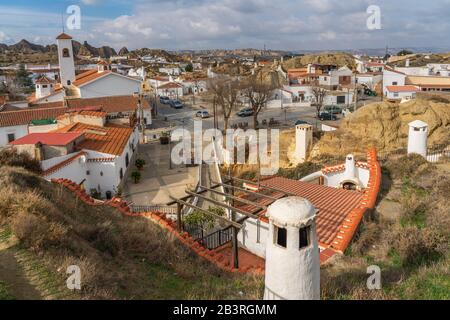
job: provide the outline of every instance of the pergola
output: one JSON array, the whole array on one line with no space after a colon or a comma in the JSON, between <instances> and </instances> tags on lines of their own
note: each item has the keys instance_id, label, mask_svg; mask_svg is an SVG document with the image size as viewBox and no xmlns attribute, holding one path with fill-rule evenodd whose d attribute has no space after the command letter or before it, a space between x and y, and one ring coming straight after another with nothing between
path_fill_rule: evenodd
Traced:
<instances>
[{"instance_id":1,"label":"pergola","mask_svg":"<svg viewBox=\"0 0 450 320\"><path fill-rule=\"evenodd\" d=\"M238 232L243 227L243 223L246 219L251 218L255 219L259 224L259 219L258 214L267 209L267 206L257 201L260 199L266 199L271 203L281 198L294 195L294 194L286 192L282 190L262 185L258 182L241 179L229 176L225 176L223 182L211 182L214 184L209 187L199 185L197 191L185 190L187 195L179 199L171 197L172 201L166 204L170 206L177 204L177 227L180 232L184 231L183 220L183 210L186 206L220 221L226 224L226 229L231 228L232 234L232 248L233 264L234 268L239 268L238 247ZM202 208L189 202L192 198L197 198L226 210L230 213L229 217L225 217L209 211ZM256 197L256 201L249 200L242 197L235 196L236 191ZM235 184L245 183L253 185L257 185L257 191L251 191L241 186ZM208 193L215 194L227 198L225 202L219 201L207 195ZM246 205L254 206L254 210L246 210L236 206L236 202ZM272 193L279 193L280 195L276 197L272 195L263 194L263 190ZM236 213L243 215L241 219L237 219ZM216 189L224 187L225 192Z\"/></svg>"}]
</instances>

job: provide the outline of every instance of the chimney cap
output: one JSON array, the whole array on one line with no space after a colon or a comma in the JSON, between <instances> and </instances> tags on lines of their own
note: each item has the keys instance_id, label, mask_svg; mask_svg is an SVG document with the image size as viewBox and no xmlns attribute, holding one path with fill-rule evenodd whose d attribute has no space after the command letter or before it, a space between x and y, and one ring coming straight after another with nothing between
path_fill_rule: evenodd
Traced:
<instances>
[{"instance_id":1,"label":"chimney cap","mask_svg":"<svg viewBox=\"0 0 450 320\"><path fill-rule=\"evenodd\" d=\"M299 197L293 196L295 197L288 197L278 200L269 206L267 213L268 217L274 223L280 226L288 226L300 227L307 224L310 221L315 218L317 211L313 205L307 199Z\"/></svg>"}]
</instances>

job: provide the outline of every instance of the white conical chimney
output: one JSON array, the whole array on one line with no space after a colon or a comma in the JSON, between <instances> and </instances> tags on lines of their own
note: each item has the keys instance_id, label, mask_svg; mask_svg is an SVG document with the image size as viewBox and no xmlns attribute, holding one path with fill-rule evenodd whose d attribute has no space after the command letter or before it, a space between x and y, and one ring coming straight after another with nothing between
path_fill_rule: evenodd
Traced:
<instances>
[{"instance_id":1,"label":"white conical chimney","mask_svg":"<svg viewBox=\"0 0 450 320\"><path fill-rule=\"evenodd\" d=\"M269 218L269 238L266 245L265 270L265 285L264 300L320 300L320 261L315 219L316 215L316 209L308 200L298 197L289 197L278 200L269 207L267 214Z\"/></svg>"}]
</instances>

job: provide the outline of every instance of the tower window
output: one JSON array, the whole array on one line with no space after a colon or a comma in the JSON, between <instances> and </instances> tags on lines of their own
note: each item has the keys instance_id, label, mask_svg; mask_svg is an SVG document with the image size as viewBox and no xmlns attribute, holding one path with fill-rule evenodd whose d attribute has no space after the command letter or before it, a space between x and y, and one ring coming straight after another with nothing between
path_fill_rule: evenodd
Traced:
<instances>
[{"instance_id":1,"label":"tower window","mask_svg":"<svg viewBox=\"0 0 450 320\"><path fill-rule=\"evenodd\" d=\"M66 58L70 57L70 53L68 48L64 48L62 52L63 57Z\"/></svg>"},{"instance_id":2,"label":"tower window","mask_svg":"<svg viewBox=\"0 0 450 320\"><path fill-rule=\"evenodd\" d=\"M310 242L310 226L306 226L308 227L300 228L299 233L299 249L301 249L309 246Z\"/></svg>"},{"instance_id":3,"label":"tower window","mask_svg":"<svg viewBox=\"0 0 450 320\"><path fill-rule=\"evenodd\" d=\"M276 226L274 226L274 242L279 246L286 248L287 246L287 231L285 228L281 228Z\"/></svg>"}]
</instances>

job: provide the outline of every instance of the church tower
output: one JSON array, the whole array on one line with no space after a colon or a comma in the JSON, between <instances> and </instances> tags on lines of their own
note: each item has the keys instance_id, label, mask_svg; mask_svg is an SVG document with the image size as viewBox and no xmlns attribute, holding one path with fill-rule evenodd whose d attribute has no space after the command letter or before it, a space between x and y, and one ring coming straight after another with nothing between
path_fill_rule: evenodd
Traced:
<instances>
[{"instance_id":1,"label":"church tower","mask_svg":"<svg viewBox=\"0 0 450 320\"><path fill-rule=\"evenodd\" d=\"M72 84L75 80L75 69L73 51L72 41L72 37L64 33L62 33L56 38L57 42L58 52L58 56L60 71L61 86L68 86Z\"/></svg>"}]
</instances>

